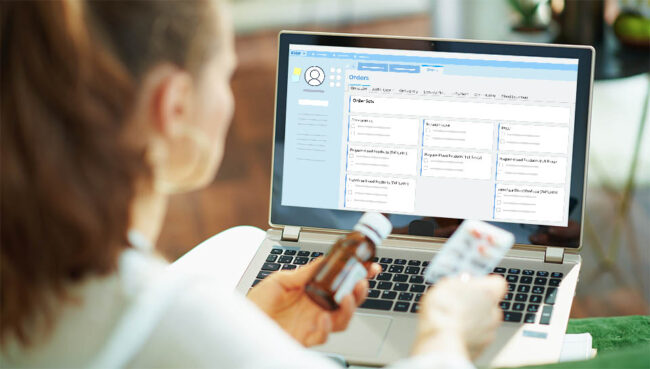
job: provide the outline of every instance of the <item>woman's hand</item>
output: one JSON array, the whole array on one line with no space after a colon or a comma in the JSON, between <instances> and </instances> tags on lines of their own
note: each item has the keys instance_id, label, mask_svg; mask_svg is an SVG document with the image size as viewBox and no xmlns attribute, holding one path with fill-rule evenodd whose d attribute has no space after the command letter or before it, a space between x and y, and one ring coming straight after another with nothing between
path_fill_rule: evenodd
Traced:
<instances>
[{"instance_id":1,"label":"woman's hand","mask_svg":"<svg viewBox=\"0 0 650 369\"><path fill-rule=\"evenodd\" d=\"M368 281L364 279L355 286L352 294L344 297L338 310L332 311L325 310L312 301L305 293L305 286L311 279L323 260L319 258L299 269L291 271L282 271L274 272L251 290L247 297L299 342L306 346L311 346L325 343L330 332L342 331L346 328L357 306L365 300L368 290ZM381 267L373 262L367 278L372 278L381 271Z\"/></svg>"},{"instance_id":2,"label":"woman's hand","mask_svg":"<svg viewBox=\"0 0 650 369\"><path fill-rule=\"evenodd\" d=\"M468 359L474 359L495 339L495 332L501 321L502 313L497 304L506 292L506 281L500 276L491 276L480 278L459 278L443 279L424 295L421 307L419 311L420 318L418 334L413 350L413 354L420 354L431 351L453 352Z\"/></svg>"}]
</instances>

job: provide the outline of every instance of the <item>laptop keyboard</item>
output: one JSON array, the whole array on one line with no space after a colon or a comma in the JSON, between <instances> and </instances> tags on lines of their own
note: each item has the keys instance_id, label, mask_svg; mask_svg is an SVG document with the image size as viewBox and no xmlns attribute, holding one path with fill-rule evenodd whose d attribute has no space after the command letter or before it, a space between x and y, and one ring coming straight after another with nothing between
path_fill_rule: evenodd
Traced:
<instances>
[{"instance_id":1,"label":"laptop keyboard","mask_svg":"<svg viewBox=\"0 0 650 369\"><path fill-rule=\"evenodd\" d=\"M502 275L508 283L508 290L500 304L503 313L503 320L507 322L537 324L549 324L558 290L564 273L539 270L496 267L492 274ZM419 303L424 292L433 285L424 281L423 275L429 263L428 261L375 257L374 261L381 265L382 272L369 281L369 290L367 300L359 307L369 309L407 313L418 313ZM255 286L274 271L296 269L322 255L324 253L292 249L272 248L251 286Z\"/></svg>"}]
</instances>

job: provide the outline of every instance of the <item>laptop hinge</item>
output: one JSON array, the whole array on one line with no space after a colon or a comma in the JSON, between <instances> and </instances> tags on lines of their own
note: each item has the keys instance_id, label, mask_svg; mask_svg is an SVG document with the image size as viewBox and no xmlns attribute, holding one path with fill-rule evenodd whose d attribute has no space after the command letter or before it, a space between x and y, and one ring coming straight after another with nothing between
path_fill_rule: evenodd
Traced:
<instances>
[{"instance_id":1,"label":"laptop hinge","mask_svg":"<svg viewBox=\"0 0 650 369\"><path fill-rule=\"evenodd\" d=\"M286 241L298 242L301 230L302 229L298 226L285 226L283 229L282 233L281 240Z\"/></svg>"},{"instance_id":2,"label":"laptop hinge","mask_svg":"<svg viewBox=\"0 0 650 369\"><path fill-rule=\"evenodd\" d=\"M547 263L551 263L562 264L564 259L564 248L558 247L547 247L546 250L544 260Z\"/></svg>"}]
</instances>

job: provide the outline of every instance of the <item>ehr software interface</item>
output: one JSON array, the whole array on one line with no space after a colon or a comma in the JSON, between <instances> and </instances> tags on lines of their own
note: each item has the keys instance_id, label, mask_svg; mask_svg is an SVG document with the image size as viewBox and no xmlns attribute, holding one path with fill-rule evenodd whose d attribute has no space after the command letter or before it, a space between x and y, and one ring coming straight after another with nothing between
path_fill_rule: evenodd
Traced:
<instances>
[{"instance_id":1,"label":"ehr software interface","mask_svg":"<svg viewBox=\"0 0 650 369\"><path fill-rule=\"evenodd\" d=\"M578 59L571 59L300 45L291 45L289 51L282 205L364 211L374 211L425 216L564 226L568 223L568 210Z\"/></svg>"}]
</instances>

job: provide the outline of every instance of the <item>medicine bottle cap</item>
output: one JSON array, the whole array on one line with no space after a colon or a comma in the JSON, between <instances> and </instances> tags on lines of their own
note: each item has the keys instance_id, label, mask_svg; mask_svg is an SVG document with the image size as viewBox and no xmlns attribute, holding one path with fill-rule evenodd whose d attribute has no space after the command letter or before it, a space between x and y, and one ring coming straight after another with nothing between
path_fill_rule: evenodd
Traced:
<instances>
[{"instance_id":1,"label":"medicine bottle cap","mask_svg":"<svg viewBox=\"0 0 650 369\"><path fill-rule=\"evenodd\" d=\"M392 225L388 219L379 213L365 213L354 227L355 230L360 232L372 240L377 246L392 232Z\"/></svg>"}]
</instances>

